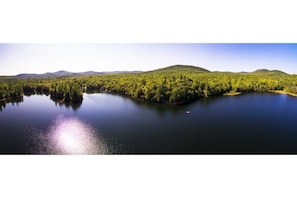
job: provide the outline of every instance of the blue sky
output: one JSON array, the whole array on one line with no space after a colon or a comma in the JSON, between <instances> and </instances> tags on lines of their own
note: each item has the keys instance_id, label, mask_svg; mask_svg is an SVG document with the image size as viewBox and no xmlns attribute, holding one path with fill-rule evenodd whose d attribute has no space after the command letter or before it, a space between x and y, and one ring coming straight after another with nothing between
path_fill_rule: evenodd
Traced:
<instances>
[{"instance_id":1,"label":"blue sky","mask_svg":"<svg viewBox=\"0 0 297 198\"><path fill-rule=\"evenodd\" d=\"M186 44L181 43L159 44L148 43L146 44L0 44L0 75L13 75L21 73L37 73L54 72L60 70L65 70L74 72L91 71L130 71L139 70L144 71L156 69L176 64L182 64L199 66L214 71L231 71L235 72L246 71L251 71L264 68L281 70L290 73L297 73L297 44L213 44L196 44L192 43Z\"/></svg>"}]
</instances>

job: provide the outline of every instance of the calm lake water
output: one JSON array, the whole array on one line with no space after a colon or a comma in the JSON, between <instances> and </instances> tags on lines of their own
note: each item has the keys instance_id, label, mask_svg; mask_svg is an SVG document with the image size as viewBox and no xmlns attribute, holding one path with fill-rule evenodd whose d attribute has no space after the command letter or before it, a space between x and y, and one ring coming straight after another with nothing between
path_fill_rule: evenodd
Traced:
<instances>
[{"instance_id":1,"label":"calm lake water","mask_svg":"<svg viewBox=\"0 0 297 198\"><path fill-rule=\"evenodd\" d=\"M99 93L100 94L84 94L83 104L76 106L67 106L53 102L47 95L24 96L24 101L17 104L7 103L0 113L0 153L5 154L202 154L209 153L222 154L271 153L275 154L282 153L297 153L297 98L285 95L271 94L250 94L238 96L220 97L203 99L191 104L178 106L135 101L125 97L115 95ZM190 114L185 113L189 110Z\"/></svg>"}]
</instances>

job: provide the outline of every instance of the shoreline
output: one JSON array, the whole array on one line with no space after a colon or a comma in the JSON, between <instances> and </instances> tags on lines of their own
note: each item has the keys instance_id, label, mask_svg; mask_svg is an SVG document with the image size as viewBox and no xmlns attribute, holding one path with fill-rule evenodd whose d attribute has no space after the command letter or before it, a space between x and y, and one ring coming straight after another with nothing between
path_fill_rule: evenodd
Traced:
<instances>
[{"instance_id":1,"label":"shoreline","mask_svg":"<svg viewBox=\"0 0 297 198\"><path fill-rule=\"evenodd\" d=\"M285 94L290 96L297 97L297 94L292 93L282 90L271 90L270 92L278 94Z\"/></svg>"},{"instance_id":2,"label":"shoreline","mask_svg":"<svg viewBox=\"0 0 297 198\"><path fill-rule=\"evenodd\" d=\"M222 95L223 96L237 96L242 94L242 92L231 91L229 92L228 92Z\"/></svg>"},{"instance_id":3,"label":"shoreline","mask_svg":"<svg viewBox=\"0 0 297 198\"><path fill-rule=\"evenodd\" d=\"M120 94L115 92L100 91L98 92L86 92L82 93L84 94L103 93L119 95L120 96L130 98L130 99L142 102L149 102L165 104L172 105L182 105L192 103L202 98L199 98L195 100L184 101L172 103L163 101L153 101L140 99L136 99L128 95L124 94ZM269 92L267 93L281 94L285 94L293 97L297 97L297 94L292 93L282 90L271 90L266 92ZM218 96L221 97L232 96L236 96L244 94L245 93L240 92L232 91ZM65 99L57 99L49 95L50 99L59 104L64 104L65 102L66 104ZM0 103L3 103L18 102L17 99L9 99L5 98L0 100ZM73 102L73 104L81 104L82 102L81 103L77 103ZM206 97L201 97L204 98L208 98ZM44 94L43 94L41 95L46 95ZM256 91L255 93L257 93ZM35 95L34 93L33 95Z\"/></svg>"}]
</instances>

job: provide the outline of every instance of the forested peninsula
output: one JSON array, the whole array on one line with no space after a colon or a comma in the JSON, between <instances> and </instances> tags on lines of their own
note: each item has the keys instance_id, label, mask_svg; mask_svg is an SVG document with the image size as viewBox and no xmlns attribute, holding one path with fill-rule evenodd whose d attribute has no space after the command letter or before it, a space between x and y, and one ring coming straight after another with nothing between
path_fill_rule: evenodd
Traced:
<instances>
[{"instance_id":1,"label":"forested peninsula","mask_svg":"<svg viewBox=\"0 0 297 198\"><path fill-rule=\"evenodd\" d=\"M236 95L241 93L254 92L267 92L286 93L297 96L297 75L288 74L278 70L270 70L262 69L251 72L242 72L238 73L226 72L212 72L200 67L181 65L175 65L152 71L144 72L109 74L99 74L51 77L33 78L19 78L15 76L4 76L0 77L0 103L3 104L13 101L22 99L24 95L42 94L49 95L52 99L61 103L81 103L83 99L83 93L106 92L129 96L134 99L152 101L161 103L180 104L188 103L204 97L227 95Z\"/></svg>"}]
</instances>

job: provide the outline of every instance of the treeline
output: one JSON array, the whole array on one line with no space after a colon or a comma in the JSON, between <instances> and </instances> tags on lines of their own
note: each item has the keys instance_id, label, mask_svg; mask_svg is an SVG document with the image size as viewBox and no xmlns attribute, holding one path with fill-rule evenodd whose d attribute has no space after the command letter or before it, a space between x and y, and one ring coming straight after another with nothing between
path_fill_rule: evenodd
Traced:
<instances>
[{"instance_id":1,"label":"treeline","mask_svg":"<svg viewBox=\"0 0 297 198\"><path fill-rule=\"evenodd\" d=\"M218 73L186 73L178 72L169 74L165 73L161 73L157 74L151 73L128 75L110 75L99 78L97 77L90 77L86 86L88 92L105 91L109 91L117 93L124 94L136 99L168 103L180 104L193 101L203 97L216 96L222 95L229 92L264 92L274 90L283 90L287 84L285 79L281 79L284 77L272 76L267 76L269 77L242 74ZM287 79L288 80L293 86L291 79ZM296 83L297 78L295 80Z\"/></svg>"},{"instance_id":2,"label":"treeline","mask_svg":"<svg viewBox=\"0 0 297 198\"><path fill-rule=\"evenodd\" d=\"M160 70L135 74L113 74L71 77L65 77L42 79L14 80L2 80L0 86L0 101L8 101L15 98L22 97L23 95L42 94L49 95L54 100L67 103L81 103L83 99L83 93L100 92L111 92L130 96L132 98L140 100L147 100L164 103L181 104L193 101L205 97L223 95L230 92L266 92L276 90L282 90L296 94L297 92L297 75L290 75L280 72L242 73L214 72L210 72L206 70L188 67L178 66Z\"/></svg>"},{"instance_id":3,"label":"treeline","mask_svg":"<svg viewBox=\"0 0 297 198\"><path fill-rule=\"evenodd\" d=\"M52 99L61 102L66 102L81 103L83 98L82 97L83 93L82 89L81 84L71 81L73 80L67 79L61 79L37 79L31 80L33 79L27 80L16 80L9 82L1 82L0 87L0 102L8 102L16 99L24 95L28 96L38 94L50 95Z\"/></svg>"},{"instance_id":4,"label":"treeline","mask_svg":"<svg viewBox=\"0 0 297 198\"><path fill-rule=\"evenodd\" d=\"M11 100L19 98L23 96L23 86L18 82L1 82L0 85L0 102L5 102L3 101Z\"/></svg>"}]
</instances>

